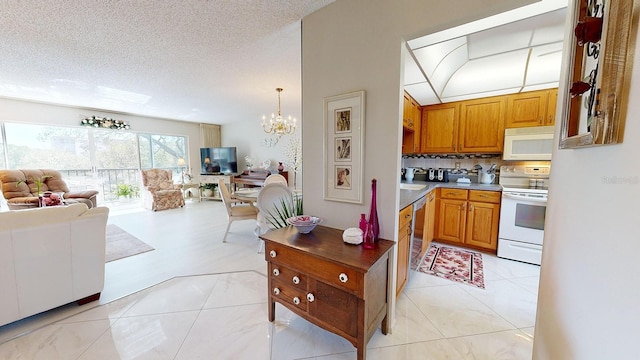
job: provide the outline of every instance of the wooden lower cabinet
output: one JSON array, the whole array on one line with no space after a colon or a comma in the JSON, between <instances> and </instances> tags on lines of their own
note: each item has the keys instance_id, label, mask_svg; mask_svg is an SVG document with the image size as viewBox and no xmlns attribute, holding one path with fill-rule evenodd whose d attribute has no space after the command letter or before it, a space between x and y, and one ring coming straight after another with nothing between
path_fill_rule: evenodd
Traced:
<instances>
[{"instance_id":1,"label":"wooden lower cabinet","mask_svg":"<svg viewBox=\"0 0 640 360\"><path fill-rule=\"evenodd\" d=\"M466 246L494 252L497 248L501 193L493 191L449 189L441 188L438 203L438 217L436 234L435 239L462 246Z\"/></svg>"},{"instance_id":2,"label":"wooden lower cabinet","mask_svg":"<svg viewBox=\"0 0 640 360\"><path fill-rule=\"evenodd\" d=\"M296 229L290 226L285 228L274 230L260 236L265 242L265 258L268 264L268 321L275 321L275 302L279 303L306 320L351 342L357 349L357 359L362 360L366 358L366 344L378 328L386 335L389 330L389 325L387 321L388 309L389 284L389 253L395 242L381 239L373 250L366 250L361 247L344 243L342 239L342 230L318 226L310 234L299 234Z\"/></svg>"},{"instance_id":3,"label":"wooden lower cabinet","mask_svg":"<svg viewBox=\"0 0 640 360\"><path fill-rule=\"evenodd\" d=\"M493 250L497 249L497 244L500 208L500 204L496 204L479 202L468 202L468 212L466 224L466 230L465 243L474 246Z\"/></svg>"},{"instance_id":4,"label":"wooden lower cabinet","mask_svg":"<svg viewBox=\"0 0 640 360\"><path fill-rule=\"evenodd\" d=\"M435 227L436 205L436 192L437 191L433 190L427 194L427 201L424 208L425 210L424 220L422 248L422 255L427 251L430 244L433 240L435 235Z\"/></svg>"},{"instance_id":5,"label":"wooden lower cabinet","mask_svg":"<svg viewBox=\"0 0 640 360\"><path fill-rule=\"evenodd\" d=\"M437 234L437 239L452 242L462 243L464 240L464 233L466 221L466 200L441 199L439 206L439 218Z\"/></svg>"},{"instance_id":6,"label":"wooden lower cabinet","mask_svg":"<svg viewBox=\"0 0 640 360\"><path fill-rule=\"evenodd\" d=\"M401 210L399 214L398 248L396 290L396 298L401 293L408 279L408 270L411 252L410 245L411 247L410 240L412 231L411 228L413 216L413 206L411 205Z\"/></svg>"}]
</instances>

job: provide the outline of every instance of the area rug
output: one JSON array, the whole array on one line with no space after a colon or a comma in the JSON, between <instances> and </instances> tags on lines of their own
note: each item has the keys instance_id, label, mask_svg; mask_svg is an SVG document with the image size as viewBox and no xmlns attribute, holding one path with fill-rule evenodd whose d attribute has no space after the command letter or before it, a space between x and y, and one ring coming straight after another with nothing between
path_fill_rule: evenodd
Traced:
<instances>
[{"instance_id":1,"label":"area rug","mask_svg":"<svg viewBox=\"0 0 640 360\"><path fill-rule=\"evenodd\" d=\"M105 262L108 262L124 258L154 250L154 248L140 240L114 224L108 224L106 230L106 247Z\"/></svg>"},{"instance_id":2,"label":"area rug","mask_svg":"<svg viewBox=\"0 0 640 360\"><path fill-rule=\"evenodd\" d=\"M431 244L423 260L415 270L428 274L447 279L453 281L478 287L483 289L485 288L484 281L482 256L481 253L437 244Z\"/></svg>"}]
</instances>

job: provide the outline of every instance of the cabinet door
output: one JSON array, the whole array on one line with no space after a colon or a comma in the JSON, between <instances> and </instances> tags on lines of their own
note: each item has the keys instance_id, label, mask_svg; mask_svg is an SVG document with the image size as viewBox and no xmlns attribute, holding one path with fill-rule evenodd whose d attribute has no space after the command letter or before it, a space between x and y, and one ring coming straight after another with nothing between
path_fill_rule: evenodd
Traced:
<instances>
[{"instance_id":1,"label":"cabinet door","mask_svg":"<svg viewBox=\"0 0 640 360\"><path fill-rule=\"evenodd\" d=\"M468 204L468 210L467 223L465 237L465 243L474 246L492 250L497 250L497 244L499 220L500 204L477 202L470 201Z\"/></svg>"},{"instance_id":2,"label":"cabinet door","mask_svg":"<svg viewBox=\"0 0 640 360\"><path fill-rule=\"evenodd\" d=\"M460 102L460 118L458 148L457 152L464 153L502 153L504 138L504 119L506 106L504 97L493 97Z\"/></svg>"},{"instance_id":3,"label":"cabinet door","mask_svg":"<svg viewBox=\"0 0 640 360\"><path fill-rule=\"evenodd\" d=\"M410 248L410 241L412 220L413 210L413 206L408 206L400 211L399 216L398 245L397 246L398 251L397 270L396 294L399 295L407 281L408 273L408 267L411 249Z\"/></svg>"},{"instance_id":4,"label":"cabinet door","mask_svg":"<svg viewBox=\"0 0 640 360\"><path fill-rule=\"evenodd\" d=\"M435 190L427 193L427 201L423 209L425 210L424 219L424 223L422 235L422 245L421 254L424 254L427 250L431 242L433 241L435 232L435 217L436 207L435 194Z\"/></svg>"},{"instance_id":5,"label":"cabinet door","mask_svg":"<svg viewBox=\"0 0 640 360\"><path fill-rule=\"evenodd\" d=\"M352 337L357 337L358 311L358 298L354 295L313 278L309 278L308 294L313 294L313 301L309 301L307 297L303 300L308 303L308 314L321 322L341 331Z\"/></svg>"},{"instance_id":6,"label":"cabinet door","mask_svg":"<svg viewBox=\"0 0 640 360\"><path fill-rule=\"evenodd\" d=\"M406 284L408 277L408 268L411 249L410 250L410 245L411 225L407 224L399 229L398 236L398 242L397 246L398 252L397 271L396 292L396 296L399 296L403 289Z\"/></svg>"},{"instance_id":7,"label":"cabinet door","mask_svg":"<svg viewBox=\"0 0 640 360\"><path fill-rule=\"evenodd\" d=\"M414 132L414 140L413 153L420 153L421 143L420 135L421 129L421 108L419 104L413 99L411 99L411 110L413 122Z\"/></svg>"},{"instance_id":8,"label":"cabinet door","mask_svg":"<svg viewBox=\"0 0 640 360\"><path fill-rule=\"evenodd\" d=\"M547 117L545 125L550 126L555 124L556 108L557 104L558 88L549 90L547 110Z\"/></svg>"},{"instance_id":9,"label":"cabinet door","mask_svg":"<svg viewBox=\"0 0 640 360\"><path fill-rule=\"evenodd\" d=\"M462 200L440 199L439 204L439 208L437 232L437 238L440 239L449 241L462 243L464 240L464 236L466 217L466 200Z\"/></svg>"},{"instance_id":10,"label":"cabinet door","mask_svg":"<svg viewBox=\"0 0 640 360\"><path fill-rule=\"evenodd\" d=\"M506 128L528 127L545 125L547 116L548 90L537 91L515 94L507 96L507 105Z\"/></svg>"},{"instance_id":11,"label":"cabinet door","mask_svg":"<svg viewBox=\"0 0 640 360\"><path fill-rule=\"evenodd\" d=\"M459 103L451 103L446 104L427 106L423 107L422 112L421 137L421 153L449 153L456 152L458 133L459 111Z\"/></svg>"},{"instance_id":12,"label":"cabinet door","mask_svg":"<svg viewBox=\"0 0 640 360\"><path fill-rule=\"evenodd\" d=\"M435 233L435 220L436 210L435 191L431 191L427 196L427 204L425 205L427 214L426 215L426 234L423 238L423 250L426 250L425 245L427 246L433 241Z\"/></svg>"}]
</instances>

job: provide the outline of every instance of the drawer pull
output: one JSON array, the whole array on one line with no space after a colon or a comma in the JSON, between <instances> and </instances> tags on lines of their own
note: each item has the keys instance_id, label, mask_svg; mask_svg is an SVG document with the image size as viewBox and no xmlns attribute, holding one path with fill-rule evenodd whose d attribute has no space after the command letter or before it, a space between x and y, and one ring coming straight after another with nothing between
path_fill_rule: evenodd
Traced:
<instances>
[{"instance_id":1,"label":"drawer pull","mask_svg":"<svg viewBox=\"0 0 640 360\"><path fill-rule=\"evenodd\" d=\"M279 269L275 268L277 269L273 269L273 275L275 276L279 276L280 272Z\"/></svg>"},{"instance_id":2,"label":"drawer pull","mask_svg":"<svg viewBox=\"0 0 640 360\"><path fill-rule=\"evenodd\" d=\"M294 284L299 284L300 282L300 278L298 276L294 276L292 280Z\"/></svg>"},{"instance_id":3,"label":"drawer pull","mask_svg":"<svg viewBox=\"0 0 640 360\"><path fill-rule=\"evenodd\" d=\"M339 276L339 280L343 283L346 283L348 281L348 277L345 273L341 273Z\"/></svg>"},{"instance_id":4,"label":"drawer pull","mask_svg":"<svg viewBox=\"0 0 640 360\"><path fill-rule=\"evenodd\" d=\"M293 303L296 305L299 305L300 304L300 300L299 297L294 297L293 299Z\"/></svg>"},{"instance_id":5,"label":"drawer pull","mask_svg":"<svg viewBox=\"0 0 640 360\"><path fill-rule=\"evenodd\" d=\"M280 293L280 289L276 287L276 288L273 289L273 293L276 295L279 295Z\"/></svg>"},{"instance_id":6,"label":"drawer pull","mask_svg":"<svg viewBox=\"0 0 640 360\"><path fill-rule=\"evenodd\" d=\"M275 250L271 250L269 253L270 257L274 258L278 255L277 254Z\"/></svg>"},{"instance_id":7,"label":"drawer pull","mask_svg":"<svg viewBox=\"0 0 640 360\"><path fill-rule=\"evenodd\" d=\"M308 293L307 296L307 300L310 302L314 302L315 298L315 297L312 293Z\"/></svg>"}]
</instances>

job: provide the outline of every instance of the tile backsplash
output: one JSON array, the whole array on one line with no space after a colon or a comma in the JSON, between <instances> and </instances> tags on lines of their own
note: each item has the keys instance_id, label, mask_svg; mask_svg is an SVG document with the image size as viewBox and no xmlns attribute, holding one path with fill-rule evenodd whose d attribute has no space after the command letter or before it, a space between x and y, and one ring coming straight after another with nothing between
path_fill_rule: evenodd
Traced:
<instances>
[{"instance_id":1,"label":"tile backsplash","mask_svg":"<svg viewBox=\"0 0 640 360\"><path fill-rule=\"evenodd\" d=\"M449 156L445 155L440 156L430 155L410 155L402 157L402 169L409 167L428 169L433 168L437 169L439 168L448 169L452 174L470 172L475 173L474 166L480 164L485 164L489 165L495 163L498 168L506 162L502 160L501 155L453 155ZM459 163L459 169L462 171L456 171L456 164Z\"/></svg>"}]
</instances>

